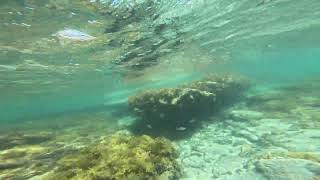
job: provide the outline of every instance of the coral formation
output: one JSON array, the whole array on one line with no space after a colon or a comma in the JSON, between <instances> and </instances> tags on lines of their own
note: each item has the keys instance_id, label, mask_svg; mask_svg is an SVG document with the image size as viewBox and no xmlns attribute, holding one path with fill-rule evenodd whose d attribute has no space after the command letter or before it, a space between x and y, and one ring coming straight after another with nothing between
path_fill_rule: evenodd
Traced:
<instances>
[{"instance_id":1,"label":"coral formation","mask_svg":"<svg viewBox=\"0 0 320 180\"><path fill-rule=\"evenodd\" d=\"M242 94L242 93L248 86L248 82L241 78L237 78L230 76L220 76L212 75L201 80L186 84L176 88L166 88L158 90L153 90L145 91L139 94L129 97L129 105L135 115L141 118L138 123L148 127L150 129L164 131L183 131L195 125L195 122L199 119L206 117L224 106L229 104ZM142 129L139 124L136 129Z\"/></svg>"},{"instance_id":2,"label":"coral formation","mask_svg":"<svg viewBox=\"0 0 320 180\"><path fill-rule=\"evenodd\" d=\"M140 136L133 136L120 134L116 134L108 138L106 138L97 145L84 150L80 153L76 153L66 156L59 161L60 166L52 173L48 175L46 179L108 179L118 180L123 179L158 179L161 177L165 177L168 179L176 179L180 173L179 167L176 161L177 155L174 146L167 140L163 138L152 138L146 135Z\"/></svg>"}]
</instances>

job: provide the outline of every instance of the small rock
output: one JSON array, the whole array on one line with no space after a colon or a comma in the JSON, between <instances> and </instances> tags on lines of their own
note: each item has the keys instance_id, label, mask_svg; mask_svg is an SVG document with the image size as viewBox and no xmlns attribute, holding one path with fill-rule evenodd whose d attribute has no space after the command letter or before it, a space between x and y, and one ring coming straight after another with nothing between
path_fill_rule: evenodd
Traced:
<instances>
[{"instance_id":1,"label":"small rock","mask_svg":"<svg viewBox=\"0 0 320 180\"><path fill-rule=\"evenodd\" d=\"M176 130L179 131L184 131L188 128L184 127L180 126L182 127L177 127Z\"/></svg>"},{"instance_id":2,"label":"small rock","mask_svg":"<svg viewBox=\"0 0 320 180\"><path fill-rule=\"evenodd\" d=\"M63 29L65 30L61 30L54 34L52 35L58 38L60 40L66 40L78 42L81 41L90 41L95 39L97 38L86 33L82 32L78 30L72 29Z\"/></svg>"}]
</instances>

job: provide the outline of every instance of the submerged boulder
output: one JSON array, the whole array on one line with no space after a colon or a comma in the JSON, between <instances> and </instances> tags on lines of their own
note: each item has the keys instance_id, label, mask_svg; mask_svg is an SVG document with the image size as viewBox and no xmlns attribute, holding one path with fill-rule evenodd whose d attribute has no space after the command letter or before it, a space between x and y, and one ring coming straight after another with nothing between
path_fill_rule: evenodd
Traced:
<instances>
[{"instance_id":1,"label":"submerged boulder","mask_svg":"<svg viewBox=\"0 0 320 180\"><path fill-rule=\"evenodd\" d=\"M196 89L186 88L169 88L167 89L163 89L151 91L147 91L137 95L129 98L129 104L135 114L145 120L152 126L157 127L161 126L165 122L169 122L171 126L179 127L185 124L198 114L206 110L210 110L214 104L216 100L216 94Z\"/></svg>"},{"instance_id":2,"label":"submerged boulder","mask_svg":"<svg viewBox=\"0 0 320 180\"><path fill-rule=\"evenodd\" d=\"M167 88L156 90L151 90L145 91L133 96L129 97L129 105L134 114L140 118L138 122L137 129L142 129L141 125L153 130L168 131L183 131L188 130L189 127L193 127L201 119L206 118L213 113L218 111L222 107L232 103L239 97L240 97L243 91L248 88L248 82L242 78L236 78L232 76L217 76L213 75L197 81L174 88Z\"/></svg>"}]
</instances>

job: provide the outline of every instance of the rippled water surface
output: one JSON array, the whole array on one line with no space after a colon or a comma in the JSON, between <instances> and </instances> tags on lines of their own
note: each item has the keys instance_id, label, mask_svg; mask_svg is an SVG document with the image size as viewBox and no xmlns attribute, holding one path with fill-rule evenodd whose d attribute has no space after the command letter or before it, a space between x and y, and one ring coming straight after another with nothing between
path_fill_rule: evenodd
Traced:
<instances>
[{"instance_id":1,"label":"rippled water surface","mask_svg":"<svg viewBox=\"0 0 320 180\"><path fill-rule=\"evenodd\" d=\"M285 0L98 0L1 0L0 6L0 179L174 179L290 179L313 180L320 179L320 60L320 0L301 1ZM127 156L129 169L123 170L103 154L97 155L99 150L112 154L119 145L116 140L110 140L110 150L102 147L112 136L136 138L146 134L153 140L144 140L152 144L154 140L173 145L176 156L171 155L167 149L166 160L151 154L158 151L141 148ZM96 165L79 158L89 152L96 154ZM157 164L170 161L171 165L150 165L150 161ZM162 150L166 145L159 145L156 149ZM125 138L118 141L125 145ZM142 143L141 147L153 147ZM161 141L157 137L169 139Z\"/></svg>"}]
</instances>

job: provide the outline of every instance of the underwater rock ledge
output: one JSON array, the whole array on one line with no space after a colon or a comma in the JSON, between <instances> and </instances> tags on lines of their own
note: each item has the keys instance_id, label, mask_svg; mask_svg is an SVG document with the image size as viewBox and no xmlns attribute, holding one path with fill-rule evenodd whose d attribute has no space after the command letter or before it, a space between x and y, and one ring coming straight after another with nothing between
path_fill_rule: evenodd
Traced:
<instances>
[{"instance_id":1,"label":"underwater rock ledge","mask_svg":"<svg viewBox=\"0 0 320 180\"><path fill-rule=\"evenodd\" d=\"M12 134L4 135L0 135L0 150L3 150L11 148L16 146L20 146L34 144L38 144L52 139L54 137L50 134L44 133L37 135L29 135L18 133L14 133Z\"/></svg>"}]
</instances>

